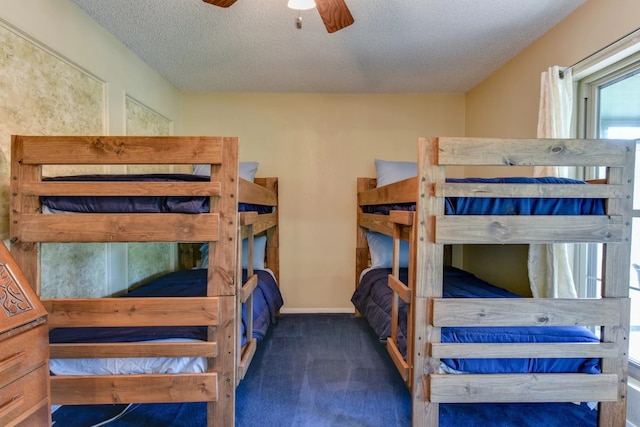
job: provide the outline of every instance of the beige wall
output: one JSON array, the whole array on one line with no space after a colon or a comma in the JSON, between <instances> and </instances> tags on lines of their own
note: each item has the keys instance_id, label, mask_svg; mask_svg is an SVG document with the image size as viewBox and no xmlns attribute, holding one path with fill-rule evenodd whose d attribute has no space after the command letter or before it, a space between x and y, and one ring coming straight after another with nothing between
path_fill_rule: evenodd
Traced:
<instances>
[{"instance_id":1,"label":"beige wall","mask_svg":"<svg viewBox=\"0 0 640 427\"><path fill-rule=\"evenodd\" d=\"M466 94L466 114L465 135L477 137L536 137L536 132L541 73L552 65L571 66L640 27L640 2L636 0L589 0L588 2L527 48L492 75ZM493 247L491 251L484 247L470 246L464 249L464 266L478 275L499 285L506 286L509 282L513 290L526 295L529 291L526 276L526 246ZM497 270L491 258L500 260L506 270L504 274Z\"/></svg>"},{"instance_id":2,"label":"beige wall","mask_svg":"<svg viewBox=\"0 0 640 427\"><path fill-rule=\"evenodd\" d=\"M612 43L640 27L640 3L636 0L590 0L489 77L466 94L466 136L491 137L536 137L537 117L541 72L554 65L570 66Z\"/></svg>"},{"instance_id":3,"label":"beige wall","mask_svg":"<svg viewBox=\"0 0 640 427\"><path fill-rule=\"evenodd\" d=\"M240 159L260 161L257 176L278 176L280 180L281 260L281 282L286 310L315 311L354 310L350 300L355 284L355 185L357 176L374 176L373 159L416 160L418 136L462 135L464 130L464 95L333 95L311 94L183 94L183 129L185 134L209 134L238 136L240 140Z\"/></svg>"}]
</instances>

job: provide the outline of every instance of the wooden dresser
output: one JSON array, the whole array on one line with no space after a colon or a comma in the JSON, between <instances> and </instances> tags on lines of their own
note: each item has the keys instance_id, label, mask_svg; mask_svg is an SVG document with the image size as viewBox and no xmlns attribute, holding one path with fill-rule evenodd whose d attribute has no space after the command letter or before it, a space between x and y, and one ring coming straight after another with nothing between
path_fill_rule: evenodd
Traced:
<instances>
[{"instance_id":1,"label":"wooden dresser","mask_svg":"<svg viewBox=\"0 0 640 427\"><path fill-rule=\"evenodd\" d=\"M41 427L51 426L49 391L49 360L47 314L40 301L9 253L3 243L0 242L0 426Z\"/></svg>"}]
</instances>

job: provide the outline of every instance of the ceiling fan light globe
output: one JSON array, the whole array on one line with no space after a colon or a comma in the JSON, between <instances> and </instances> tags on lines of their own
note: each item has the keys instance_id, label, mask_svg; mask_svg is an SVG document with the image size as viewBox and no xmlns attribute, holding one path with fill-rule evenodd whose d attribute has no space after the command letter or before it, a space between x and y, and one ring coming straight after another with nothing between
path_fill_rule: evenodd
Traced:
<instances>
[{"instance_id":1,"label":"ceiling fan light globe","mask_svg":"<svg viewBox=\"0 0 640 427\"><path fill-rule=\"evenodd\" d=\"M306 10L311 9L316 7L315 1L313 0L288 0L288 7L295 10Z\"/></svg>"}]
</instances>

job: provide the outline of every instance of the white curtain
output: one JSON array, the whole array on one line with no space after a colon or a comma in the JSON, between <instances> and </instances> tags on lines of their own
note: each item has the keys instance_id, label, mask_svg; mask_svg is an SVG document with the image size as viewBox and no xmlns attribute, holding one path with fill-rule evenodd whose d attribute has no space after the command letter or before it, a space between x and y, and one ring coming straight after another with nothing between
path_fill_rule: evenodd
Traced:
<instances>
[{"instance_id":1,"label":"white curtain","mask_svg":"<svg viewBox=\"0 0 640 427\"><path fill-rule=\"evenodd\" d=\"M573 298L577 296L570 265L567 244L533 244L529 246L528 263L528 268L531 291L534 297L543 298ZM541 86L537 133L537 138L569 138L571 134L571 117L573 105L573 87L571 70L564 70L558 66L553 66L541 74ZM557 167L535 167L534 176L559 176L561 172Z\"/></svg>"}]
</instances>

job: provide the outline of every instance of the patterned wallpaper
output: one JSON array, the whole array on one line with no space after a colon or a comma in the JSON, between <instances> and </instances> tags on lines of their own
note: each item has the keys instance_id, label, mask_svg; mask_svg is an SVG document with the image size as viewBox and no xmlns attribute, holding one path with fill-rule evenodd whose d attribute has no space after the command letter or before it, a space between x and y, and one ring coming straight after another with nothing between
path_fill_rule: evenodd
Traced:
<instances>
[{"instance_id":1,"label":"patterned wallpaper","mask_svg":"<svg viewBox=\"0 0 640 427\"><path fill-rule=\"evenodd\" d=\"M150 278L172 270L172 253L177 251L176 244L168 243L129 243L127 247L128 253L128 270L129 284L135 285ZM166 118L132 98L126 96L126 127L127 135L171 135L172 123ZM150 166L140 165L130 165L126 167L128 173L164 173L173 171L172 166L154 165Z\"/></svg>"},{"instance_id":2,"label":"patterned wallpaper","mask_svg":"<svg viewBox=\"0 0 640 427\"><path fill-rule=\"evenodd\" d=\"M12 134L83 134L96 135L102 133L104 126L104 106L103 83L72 65L64 61L16 33L0 25L0 200L0 232L3 238L8 237L8 175L10 171L10 138Z\"/></svg>"},{"instance_id":3,"label":"patterned wallpaper","mask_svg":"<svg viewBox=\"0 0 640 427\"><path fill-rule=\"evenodd\" d=\"M9 203L8 193L10 166L10 135L15 134L80 134L97 135L104 132L104 83L10 28L0 24L0 233L3 239L7 239ZM97 296L104 293L106 288L106 253L104 244L44 244L42 248L42 261L43 269L42 282L43 296ZM50 167L44 174L63 173L82 173L82 167L75 170L56 170Z\"/></svg>"},{"instance_id":4,"label":"patterned wallpaper","mask_svg":"<svg viewBox=\"0 0 640 427\"><path fill-rule=\"evenodd\" d=\"M146 136L144 135L166 136L171 135L171 121L139 102L128 96L125 101L126 113L126 134L132 136ZM129 165L126 172L133 173L161 173L173 171L170 167L160 165L156 166L151 165L147 166L143 165Z\"/></svg>"},{"instance_id":5,"label":"patterned wallpaper","mask_svg":"<svg viewBox=\"0 0 640 427\"><path fill-rule=\"evenodd\" d=\"M0 235L4 240L8 237L10 150L10 138L12 134L87 135L99 135L105 133L105 83L15 30L0 23ZM172 270L176 243L143 243L121 244L83 243L79 244L41 244L42 297L100 297L119 291L128 286ZM173 132L171 121L127 95L124 101L126 110L126 129L128 135L169 135ZM110 172L105 168L92 166L66 167L49 167L43 168L43 175L61 175ZM130 165L125 169L130 173L170 172L177 169L171 166L142 166ZM126 253L127 265L116 264L110 260L123 259ZM128 283L118 283L118 279L125 277Z\"/></svg>"}]
</instances>

